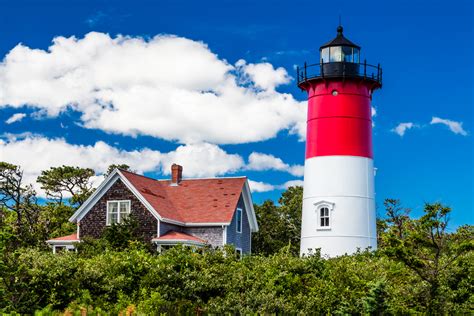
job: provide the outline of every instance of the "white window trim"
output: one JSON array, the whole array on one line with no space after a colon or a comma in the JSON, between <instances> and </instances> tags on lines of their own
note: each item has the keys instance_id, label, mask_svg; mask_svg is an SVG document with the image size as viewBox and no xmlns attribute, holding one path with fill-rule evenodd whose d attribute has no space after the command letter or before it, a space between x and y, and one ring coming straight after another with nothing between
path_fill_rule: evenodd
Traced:
<instances>
[{"instance_id":1,"label":"white window trim","mask_svg":"<svg viewBox=\"0 0 474 316\"><path fill-rule=\"evenodd\" d=\"M242 233L243 223L243 209L241 208L237 208L236 211L236 232L238 233ZM239 224L237 220L238 219L238 215L237 215L240 210L240 225L237 224Z\"/></svg>"},{"instance_id":2,"label":"white window trim","mask_svg":"<svg viewBox=\"0 0 474 316\"><path fill-rule=\"evenodd\" d=\"M109 203L118 203L117 214L117 224L119 224L121 223L120 212L120 202L128 202L129 207L129 211L128 213L130 216L131 212L131 200L107 200L106 203L106 226L110 226L112 225L109 220Z\"/></svg>"},{"instance_id":3,"label":"white window trim","mask_svg":"<svg viewBox=\"0 0 474 316\"><path fill-rule=\"evenodd\" d=\"M317 230L320 231L324 231L331 230L332 226L332 212L334 208L334 203L331 203L323 201L324 202L315 203L316 207L317 221ZM322 208L328 208L329 212L329 226L321 226L321 216L320 212Z\"/></svg>"},{"instance_id":4,"label":"white window trim","mask_svg":"<svg viewBox=\"0 0 474 316\"><path fill-rule=\"evenodd\" d=\"M242 248L235 248L236 253L239 253L239 258L242 259L243 253Z\"/></svg>"}]
</instances>

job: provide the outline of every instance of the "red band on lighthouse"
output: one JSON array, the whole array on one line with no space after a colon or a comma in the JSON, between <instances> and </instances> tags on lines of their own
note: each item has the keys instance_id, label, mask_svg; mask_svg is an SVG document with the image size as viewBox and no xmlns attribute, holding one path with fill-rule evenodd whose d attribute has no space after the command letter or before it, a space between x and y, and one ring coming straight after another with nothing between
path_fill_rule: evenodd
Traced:
<instances>
[{"instance_id":1,"label":"red band on lighthouse","mask_svg":"<svg viewBox=\"0 0 474 316\"><path fill-rule=\"evenodd\" d=\"M372 141L372 128L370 98L371 89L370 85L363 81L318 81L310 83L308 103L307 137L306 142L306 159L319 156L356 156L373 158Z\"/></svg>"}]
</instances>

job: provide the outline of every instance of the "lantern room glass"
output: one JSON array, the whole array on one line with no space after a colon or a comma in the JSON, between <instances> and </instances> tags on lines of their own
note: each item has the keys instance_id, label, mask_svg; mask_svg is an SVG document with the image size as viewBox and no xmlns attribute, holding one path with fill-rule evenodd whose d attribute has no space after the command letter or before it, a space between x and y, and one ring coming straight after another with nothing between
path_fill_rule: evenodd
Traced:
<instances>
[{"instance_id":1,"label":"lantern room glass","mask_svg":"<svg viewBox=\"0 0 474 316\"><path fill-rule=\"evenodd\" d=\"M354 47L346 46L332 46L321 49L321 63L337 62L360 63L360 56L359 49Z\"/></svg>"},{"instance_id":2,"label":"lantern room glass","mask_svg":"<svg viewBox=\"0 0 474 316\"><path fill-rule=\"evenodd\" d=\"M328 63L329 61L329 47L325 48L324 47L321 51L321 62L324 63Z\"/></svg>"}]
</instances>

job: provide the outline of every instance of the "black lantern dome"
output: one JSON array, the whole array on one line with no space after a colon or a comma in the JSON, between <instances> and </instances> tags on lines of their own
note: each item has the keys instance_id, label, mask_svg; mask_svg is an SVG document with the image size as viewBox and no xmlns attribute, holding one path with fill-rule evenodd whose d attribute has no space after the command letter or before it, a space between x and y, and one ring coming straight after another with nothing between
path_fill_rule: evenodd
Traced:
<instances>
[{"instance_id":1,"label":"black lantern dome","mask_svg":"<svg viewBox=\"0 0 474 316\"><path fill-rule=\"evenodd\" d=\"M382 70L379 64L376 66L368 64L365 60L361 63L360 56L361 47L348 39L343 34L343 26L337 26L337 36L332 40L326 43L320 47L320 60L318 64L304 64L304 67L297 67L298 86L303 89L307 82L311 80L321 80L347 78L367 80L373 83L375 88L380 88L382 84Z\"/></svg>"},{"instance_id":2,"label":"black lantern dome","mask_svg":"<svg viewBox=\"0 0 474 316\"><path fill-rule=\"evenodd\" d=\"M337 30L337 34L336 38L325 44L320 47L321 63L337 62L341 62L360 63L360 47L349 40L343 36L343 26L338 26Z\"/></svg>"}]
</instances>

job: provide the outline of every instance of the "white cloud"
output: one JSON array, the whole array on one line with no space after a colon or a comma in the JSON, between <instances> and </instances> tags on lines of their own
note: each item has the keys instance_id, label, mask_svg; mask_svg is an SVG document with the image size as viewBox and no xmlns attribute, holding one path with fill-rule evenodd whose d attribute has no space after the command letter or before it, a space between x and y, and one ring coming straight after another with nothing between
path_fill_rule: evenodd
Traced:
<instances>
[{"instance_id":1,"label":"white cloud","mask_svg":"<svg viewBox=\"0 0 474 316\"><path fill-rule=\"evenodd\" d=\"M236 64L237 67L242 68L243 72L249 77L251 81L255 83L255 87L256 86L264 90L274 91L276 87L280 85L289 83L291 79L287 72L284 68L280 67L276 69L271 64L266 62L257 64L246 64L245 60L239 60Z\"/></svg>"},{"instance_id":2,"label":"white cloud","mask_svg":"<svg viewBox=\"0 0 474 316\"><path fill-rule=\"evenodd\" d=\"M24 138L18 138L0 139L0 160L19 165L24 169L24 178L26 182L34 184L36 179L40 172L54 166L68 165L93 168L99 174L105 172L110 164L126 163L134 170L140 173L156 171L161 171L165 174L169 174L169 169L172 162L183 163L183 177L197 177L204 176L209 177L233 172L243 167L243 160L240 156L226 153L216 145L206 144L200 144L180 146L174 151L166 153L145 148L145 149L129 151L118 149L101 141L89 146L69 144L62 138L50 139L40 136L28 136ZM35 188L41 193L36 183Z\"/></svg>"},{"instance_id":3,"label":"white cloud","mask_svg":"<svg viewBox=\"0 0 474 316\"><path fill-rule=\"evenodd\" d=\"M289 187L298 186L303 186L304 182L303 180L291 180L286 182L279 187L282 189L288 189Z\"/></svg>"},{"instance_id":4,"label":"white cloud","mask_svg":"<svg viewBox=\"0 0 474 316\"><path fill-rule=\"evenodd\" d=\"M279 185L275 185L263 182L254 181L252 180L248 180L251 191L260 193L263 192L267 192L277 190L285 190L293 186L303 186L303 181L301 180L291 180Z\"/></svg>"},{"instance_id":5,"label":"white cloud","mask_svg":"<svg viewBox=\"0 0 474 316\"><path fill-rule=\"evenodd\" d=\"M373 105L371 108L371 114L372 118L376 117L377 115L377 111L375 107Z\"/></svg>"},{"instance_id":6,"label":"white cloud","mask_svg":"<svg viewBox=\"0 0 474 316\"><path fill-rule=\"evenodd\" d=\"M240 170L244 165L243 158L236 154L229 154L217 146L210 144L203 143L201 144L179 146L176 150L163 155L161 161L163 174L170 174L170 168L173 163L177 163L183 166L183 177L213 177L217 175L221 175L234 172Z\"/></svg>"},{"instance_id":7,"label":"white cloud","mask_svg":"<svg viewBox=\"0 0 474 316\"><path fill-rule=\"evenodd\" d=\"M251 192L267 192L275 190L275 186L267 183L250 180L248 180Z\"/></svg>"},{"instance_id":8,"label":"white cloud","mask_svg":"<svg viewBox=\"0 0 474 316\"><path fill-rule=\"evenodd\" d=\"M32 184L42 197L44 193L36 183L36 179L43 170L63 165L68 165L94 169L98 175L92 181L94 185L98 185L103 179L100 175L105 172L110 164L126 164L139 173L152 172L158 172L165 175L169 175L172 162L183 165L183 176L187 178L200 177L214 177L248 169L240 155L228 153L216 145L205 143L178 146L175 150L168 152L162 152L146 148L128 151L111 146L99 140L94 145L79 145L67 143L63 138L49 138L39 135L26 133L17 135L5 134L0 138L0 161L5 161L23 167L25 181ZM292 180L280 185L273 185L249 180L252 189L256 192L264 192L279 189L285 189L292 185L302 185L302 180ZM283 167L288 165L273 156L267 155L274 158L274 161L280 161L278 166Z\"/></svg>"},{"instance_id":9,"label":"white cloud","mask_svg":"<svg viewBox=\"0 0 474 316\"><path fill-rule=\"evenodd\" d=\"M33 49L20 44L10 51L0 66L0 106L20 108L26 105L39 110L39 117L46 116L54 117L69 109L80 112L83 126L124 135L148 135L186 144L205 142L219 144L233 144L259 141L275 137L281 130L287 130L304 138L306 102L298 102L289 94L276 92L275 88L290 81L290 77L283 68L275 68L269 63L248 64L240 60L235 67L214 54L204 43L169 35L159 35L149 40L122 36L112 38L107 34L92 32L81 39L60 37L55 38L48 50Z\"/></svg>"},{"instance_id":10,"label":"white cloud","mask_svg":"<svg viewBox=\"0 0 474 316\"><path fill-rule=\"evenodd\" d=\"M26 114L24 113L15 113L9 118L4 122L7 124L11 124L15 122L20 122L22 119L26 117Z\"/></svg>"},{"instance_id":11,"label":"white cloud","mask_svg":"<svg viewBox=\"0 0 474 316\"><path fill-rule=\"evenodd\" d=\"M291 165L284 163L281 159L276 157L272 155L254 152L249 155L247 167L248 170L264 171L265 170L275 170L287 172L295 176L303 176L304 172L304 167L301 165Z\"/></svg>"},{"instance_id":12,"label":"white cloud","mask_svg":"<svg viewBox=\"0 0 474 316\"><path fill-rule=\"evenodd\" d=\"M468 133L467 131L463 129L463 123L461 122L453 121L448 119L444 119L437 117L432 117L430 124L442 124L448 126L451 131L456 134L459 134L467 137Z\"/></svg>"},{"instance_id":13,"label":"white cloud","mask_svg":"<svg viewBox=\"0 0 474 316\"><path fill-rule=\"evenodd\" d=\"M405 123L401 123L399 124L394 128L390 131L394 132L400 136L403 137L406 131L412 128L416 127L418 126L411 122L407 122Z\"/></svg>"},{"instance_id":14,"label":"white cloud","mask_svg":"<svg viewBox=\"0 0 474 316\"><path fill-rule=\"evenodd\" d=\"M377 111L375 107L373 106L371 106L371 113L372 123L372 127L375 127L375 124L374 119L377 115Z\"/></svg>"}]
</instances>

